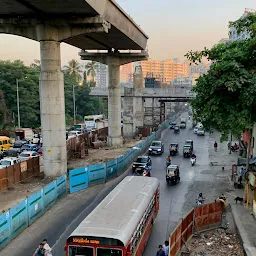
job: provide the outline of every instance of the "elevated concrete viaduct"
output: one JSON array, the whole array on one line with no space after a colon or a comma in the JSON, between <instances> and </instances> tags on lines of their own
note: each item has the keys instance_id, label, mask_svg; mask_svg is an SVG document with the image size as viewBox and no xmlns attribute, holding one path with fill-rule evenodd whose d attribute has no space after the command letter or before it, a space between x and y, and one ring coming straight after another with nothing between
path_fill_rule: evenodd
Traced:
<instances>
[{"instance_id":1,"label":"elevated concrete viaduct","mask_svg":"<svg viewBox=\"0 0 256 256\"><path fill-rule=\"evenodd\" d=\"M64 42L84 50L106 50L109 52L120 50L137 50L141 51L145 50L148 37L120 7L114 0L33 0L0 0L0 33L12 34L28 38L40 42L41 69L40 80L40 101L41 123L43 142L43 163L46 176L56 176L66 172L67 164L65 132L64 82L61 67L60 43ZM120 138L121 127L115 125L120 118L115 116L121 113L114 111L112 105L118 109L121 102L117 98L121 96L117 89L117 83L119 72L120 59L110 54L107 58L107 62L111 67L110 100L111 104L110 109L110 118L109 122L115 124L110 126L110 138L109 143L114 146L121 145Z\"/></svg>"}]
</instances>

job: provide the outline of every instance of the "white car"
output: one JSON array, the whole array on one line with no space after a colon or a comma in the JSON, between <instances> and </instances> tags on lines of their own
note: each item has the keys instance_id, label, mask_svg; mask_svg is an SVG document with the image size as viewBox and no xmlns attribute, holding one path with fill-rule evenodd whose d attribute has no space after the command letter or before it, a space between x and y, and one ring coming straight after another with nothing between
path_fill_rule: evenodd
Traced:
<instances>
[{"instance_id":1,"label":"white car","mask_svg":"<svg viewBox=\"0 0 256 256\"><path fill-rule=\"evenodd\" d=\"M204 136L205 134L204 129L202 127L198 127L197 134L199 136Z\"/></svg>"},{"instance_id":2,"label":"white car","mask_svg":"<svg viewBox=\"0 0 256 256\"><path fill-rule=\"evenodd\" d=\"M39 157L39 154L37 152L33 151L25 151L21 153L19 157L20 160L23 161L27 160L32 158Z\"/></svg>"},{"instance_id":3,"label":"white car","mask_svg":"<svg viewBox=\"0 0 256 256\"><path fill-rule=\"evenodd\" d=\"M197 134L198 128L196 125L194 128L194 134Z\"/></svg>"},{"instance_id":4,"label":"white car","mask_svg":"<svg viewBox=\"0 0 256 256\"><path fill-rule=\"evenodd\" d=\"M16 164L20 162L20 159L15 157L5 157L7 158L2 158L4 159L0 160L0 169Z\"/></svg>"}]
</instances>

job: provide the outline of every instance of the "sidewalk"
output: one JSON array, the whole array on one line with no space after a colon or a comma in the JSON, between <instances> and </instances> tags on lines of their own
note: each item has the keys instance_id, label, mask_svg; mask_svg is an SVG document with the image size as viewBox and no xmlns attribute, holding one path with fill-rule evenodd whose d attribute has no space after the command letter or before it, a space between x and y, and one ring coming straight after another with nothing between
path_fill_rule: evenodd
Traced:
<instances>
[{"instance_id":1,"label":"sidewalk","mask_svg":"<svg viewBox=\"0 0 256 256\"><path fill-rule=\"evenodd\" d=\"M209 151L210 159L211 165L212 163L212 168L217 168L221 170L222 166L224 166L225 170L218 173L218 176L227 182L227 187L225 195L227 197L227 201L230 205L234 221L235 221L236 228L240 236L245 251L248 256L256 256L256 221L252 215L251 211L244 206L243 203L237 202L237 205L234 200L236 196L244 198L244 189L235 189L231 180L231 165L237 163L238 153L234 152L230 154L227 148L227 142L219 143L219 135L216 133L209 135L209 142L212 146ZM218 151L214 153L213 144L216 139L218 146Z\"/></svg>"}]
</instances>

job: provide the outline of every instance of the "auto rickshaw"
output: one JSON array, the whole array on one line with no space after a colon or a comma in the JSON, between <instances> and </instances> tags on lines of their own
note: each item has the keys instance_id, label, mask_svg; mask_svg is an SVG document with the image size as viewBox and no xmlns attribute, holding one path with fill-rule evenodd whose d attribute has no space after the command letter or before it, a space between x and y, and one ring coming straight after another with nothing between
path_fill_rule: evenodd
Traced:
<instances>
[{"instance_id":1,"label":"auto rickshaw","mask_svg":"<svg viewBox=\"0 0 256 256\"><path fill-rule=\"evenodd\" d=\"M183 156L186 158L191 157L192 151L191 145L184 145L183 150Z\"/></svg>"},{"instance_id":2,"label":"auto rickshaw","mask_svg":"<svg viewBox=\"0 0 256 256\"><path fill-rule=\"evenodd\" d=\"M178 133L176 134L180 133L180 127L179 126L175 126L174 129L174 133Z\"/></svg>"},{"instance_id":3,"label":"auto rickshaw","mask_svg":"<svg viewBox=\"0 0 256 256\"><path fill-rule=\"evenodd\" d=\"M169 165L166 169L166 181L168 185L173 185L178 183L179 181L180 183L180 176L179 169L178 165Z\"/></svg>"},{"instance_id":4,"label":"auto rickshaw","mask_svg":"<svg viewBox=\"0 0 256 256\"><path fill-rule=\"evenodd\" d=\"M193 140L186 140L185 143L185 145L190 145L193 152Z\"/></svg>"},{"instance_id":5,"label":"auto rickshaw","mask_svg":"<svg viewBox=\"0 0 256 256\"><path fill-rule=\"evenodd\" d=\"M169 151L171 156L177 155L179 152L179 147L178 143L171 143L169 146Z\"/></svg>"}]
</instances>

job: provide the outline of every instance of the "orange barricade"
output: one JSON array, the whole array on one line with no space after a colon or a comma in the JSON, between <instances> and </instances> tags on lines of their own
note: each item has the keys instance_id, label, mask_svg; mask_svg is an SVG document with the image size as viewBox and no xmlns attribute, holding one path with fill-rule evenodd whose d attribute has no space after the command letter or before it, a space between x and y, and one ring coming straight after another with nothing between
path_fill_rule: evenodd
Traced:
<instances>
[{"instance_id":1,"label":"orange barricade","mask_svg":"<svg viewBox=\"0 0 256 256\"><path fill-rule=\"evenodd\" d=\"M184 244L188 242L191 238L194 232L200 231L216 227L221 225L222 220L222 216L223 206L221 202L212 203L203 205L193 208L181 221L174 230L171 234L169 239L170 247L170 251L169 256L175 256L179 254Z\"/></svg>"}]
</instances>

